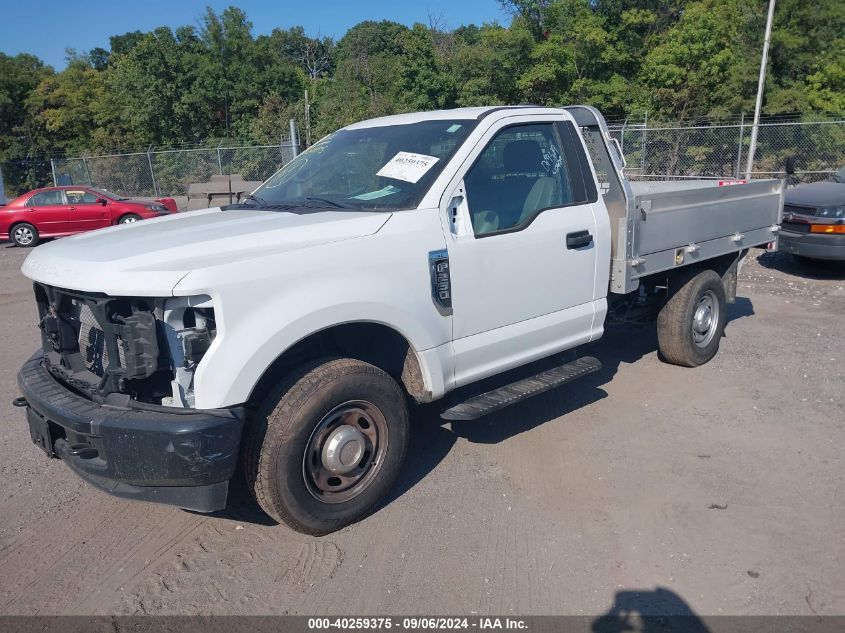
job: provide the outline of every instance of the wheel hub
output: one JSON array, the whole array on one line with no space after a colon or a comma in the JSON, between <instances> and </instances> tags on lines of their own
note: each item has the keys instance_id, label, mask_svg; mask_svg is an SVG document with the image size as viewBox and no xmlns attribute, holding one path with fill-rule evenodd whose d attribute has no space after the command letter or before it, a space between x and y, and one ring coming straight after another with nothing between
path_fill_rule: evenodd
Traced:
<instances>
[{"instance_id":1,"label":"wheel hub","mask_svg":"<svg viewBox=\"0 0 845 633\"><path fill-rule=\"evenodd\" d=\"M361 461L365 451L365 436L355 427L344 424L333 431L325 442L322 454L322 462L324 467L335 474L345 474L355 469Z\"/></svg>"},{"instance_id":2,"label":"wheel hub","mask_svg":"<svg viewBox=\"0 0 845 633\"><path fill-rule=\"evenodd\" d=\"M388 445L387 426L384 416L376 406L367 401L349 401L333 409L318 422L307 444L303 458L303 475L307 489L317 499L326 503L342 503L355 497L365 490L375 478L381 468Z\"/></svg>"},{"instance_id":3,"label":"wheel hub","mask_svg":"<svg viewBox=\"0 0 845 633\"><path fill-rule=\"evenodd\" d=\"M694 312L692 322L692 335L694 343L699 347L705 347L710 344L714 337L718 328L719 316L719 306L716 297L709 289L699 300Z\"/></svg>"},{"instance_id":4,"label":"wheel hub","mask_svg":"<svg viewBox=\"0 0 845 633\"><path fill-rule=\"evenodd\" d=\"M24 244L28 244L32 241L33 237L32 232L27 228L18 228L15 232L15 236L18 242Z\"/></svg>"},{"instance_id":5,"label":"wheel hub","mask_svg":"<svg viewBox=\"0 0 845 633\"><path fill-rule=\"evenodd\" d=\"M706 303L702 303L695 312L695 327L698 332L705 333L711 327L712 321L712 306Z\"/></svg>"}]
</instances>

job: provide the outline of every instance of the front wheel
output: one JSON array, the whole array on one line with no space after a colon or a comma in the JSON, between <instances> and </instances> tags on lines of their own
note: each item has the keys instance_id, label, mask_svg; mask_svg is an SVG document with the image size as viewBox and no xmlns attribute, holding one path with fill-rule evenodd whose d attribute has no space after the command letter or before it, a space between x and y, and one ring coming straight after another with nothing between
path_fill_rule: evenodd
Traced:
<instances>
[{"instance_id":1,"label":"front wheel","mask_svg":"<svg viewBox=\"0 0 845 633\"><path fill-rule=\"evenodd\" d=\"M257 502L273 518L303 533L322 536L366 517L392 488L399 474L407 449L409 433L408 411L404 393L390 376L375 366L354 359L334 359L312 363L297 371L266 400L261 410L248 427L243 459L246 477Z\"/></svg>"},{"instance_id":2,"label":"front wheel","mask_svg":"<svg viewBox=\"0 0 845 633\"><path fill-rule=\"evenodd\" d=\"M143 219L138 215L129 213L123 216L119 219L118 224L129 224L137 222Z\"/></svg>"},{"instance_id":3,"label":"front wheel","mask_svg":"<svg viewBox=\"0 0 845 633\"><path fill-rule=\"evenodd\" d=\"M687 279L673 295L660 311L657 321L658 342L660 351L667 362L681 366L692 367L701 365L712 359L717 352L726 322L726 295L722 279L715 271L705 270Z\"/></svg>"}]
</instances>

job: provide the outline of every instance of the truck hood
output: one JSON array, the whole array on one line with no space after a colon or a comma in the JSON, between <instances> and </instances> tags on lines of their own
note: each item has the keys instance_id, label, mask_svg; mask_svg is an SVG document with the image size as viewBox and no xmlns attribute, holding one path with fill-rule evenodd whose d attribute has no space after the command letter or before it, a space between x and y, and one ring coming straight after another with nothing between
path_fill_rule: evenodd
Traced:
<instances>
[{"instance_id":1,"label":"truck hood","mask_svg":"<svg viewBox=\"0 0 845 633\"><path fill-rule=\"evenodd\" d=\"M390 217L391 213L323 210L269 211L212 208L205 210L175 214L131 224L112 227L54 241L38 247L28 256L22 267L23 274L34 281L69 289L114 295L155 296L170 296L177 283L189 273L202 268L306 248L312 246L370 235L378 231Z\"/></svg>"}]
</instances>

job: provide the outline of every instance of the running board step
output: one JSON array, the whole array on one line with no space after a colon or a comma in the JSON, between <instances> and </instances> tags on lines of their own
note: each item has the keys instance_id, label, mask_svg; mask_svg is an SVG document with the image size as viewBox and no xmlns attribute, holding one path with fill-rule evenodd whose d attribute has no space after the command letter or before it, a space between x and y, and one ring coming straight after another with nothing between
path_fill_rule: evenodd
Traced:
<instances>
[{"instance_id":1,"label":"running board step","mask_svg":"<svg viewBox=\"0 0 845 633\"><path fill-rule=\"evenodd\" d=\"M473 420L493 412L598 371L602 368L601 362L592 356L585 356L549 370L544 371L534 376L522 379L499 388L471 398L444 411L440 417L447 420Z\"/></svg>"}]
</instances>

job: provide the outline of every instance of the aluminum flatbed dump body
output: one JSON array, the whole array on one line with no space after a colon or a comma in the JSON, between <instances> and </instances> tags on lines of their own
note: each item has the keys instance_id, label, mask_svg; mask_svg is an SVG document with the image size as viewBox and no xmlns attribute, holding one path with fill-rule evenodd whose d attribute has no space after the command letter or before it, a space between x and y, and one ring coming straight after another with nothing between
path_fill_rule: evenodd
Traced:
<instances>
[{"instance_id":1,"label":"aluminum flatbed dump body","mask_svg":"<svg viewBox=\"0 0 845 633\"><path fill-rule=\"evenodd\" d=\"M624 175L624 159L616 141L610 137L603 116L596 110L585 105L566 108L578 123L593 160L611 221L612 256L610 293L626 294L638 288L640 279L649 275L777 241L782 212L785 183L781 179L754 180L745 184L721 186L714 180L658 181L631 181Z\"/></svg>"}]
</instances>

